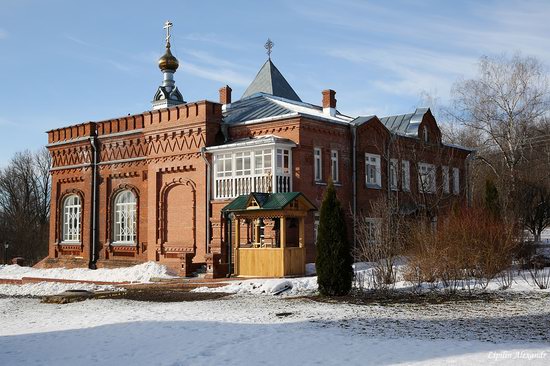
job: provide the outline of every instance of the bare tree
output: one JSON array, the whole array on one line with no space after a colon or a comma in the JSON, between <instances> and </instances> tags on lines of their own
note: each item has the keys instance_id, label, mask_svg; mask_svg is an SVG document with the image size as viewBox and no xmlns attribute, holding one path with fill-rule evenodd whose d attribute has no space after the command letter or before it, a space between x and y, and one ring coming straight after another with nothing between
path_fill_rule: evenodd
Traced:
<instances>
[{"instance_id":1,"label":"bare tree","mask_svg":"<svg viewBox=\"0 0 550 366\"><path fill-rule=\"evenodd\" d=\"M548 77L541 62L534 58L517 54L510 58L502 57L482 57L479 64L478 76L473 79L457 81L452 90L452 105L448 113L465 128L469 135L477 139L478 157L499 180L501 192L508 190L500 198L505 200L503 207L507 206L511 194L515 189L518 168L526 159L526 152L535 129L547 118L550 105L550 91Z\"/></svg>"},{"instance_id":2,"label":"bare tree","mask_svg":"<svg viewBox=\"0 0 550 366\"><path fill-rule=\"evenodd\" d=\"M49 172L51 165L49 155L45 149L35 154L26 151L15 155L6 168L0 170L0 242L10 242L10 257L17 256L24 256L30 264L42 259L47 253L48 235L50 209L50 196L51 186Z\"/></svg>"},{"instance_id":3,"label":"bare tree","mask_svg":"<svg viewBox=\"0 0 550 366\"><path fill-rule=\"evenodd\" d=\"M550 190L547 184L539 182L519 181L515 199L516 205L515 209L524 226L533 236L535 242L539 242L543 230L550 226Z\"/></svg>"}]
</instances>

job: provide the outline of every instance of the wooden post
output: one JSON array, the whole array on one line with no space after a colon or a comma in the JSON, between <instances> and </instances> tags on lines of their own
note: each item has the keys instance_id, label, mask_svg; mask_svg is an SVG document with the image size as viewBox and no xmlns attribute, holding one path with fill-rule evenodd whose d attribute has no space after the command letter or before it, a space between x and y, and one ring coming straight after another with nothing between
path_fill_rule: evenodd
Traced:
<instances>
[{"instance_id":1,"label":"wooden post","mask_svg":"<svg viewBox=\"0 0 550 366\"><path fill-rule=\"evenodd\" d=\"M287 217L283 216L280 219L280 235L281 249L280 247L281 252L282 264L281 262L282 268L282 274L283 278L286 274L285 267L285 261L286 241L286 218Z\"/></svg>"},{"instance_id":2,"label":"wooden post","mask_svg":"<svg viewBox=\"0 0 550 366\"><path fill-rule=\"evenodd\" d=\"M240 244L240 219L236 218L234 220L235 230L235 234L234 239L235 237L234 244L234 267L235 275L239 276L238 261L238 252Z\"/></svg>"},{"instance_id":3,"label":"wooden post","mask_svg":"<svg viewBox=\"0 0 550 366\"><path fill-rule=\"evenodd\" d=\"M254 222L254 244L258 244L259 245L254 245L254 247L259 246L261 246L260 229L260 219L256 219Z\"/></svg>"},{"instance_id":4,"label":"wooden post","mask_svg":"<svg viewBox=\"0 0 550 366\"><path fill-rule=\"evenodd\" d=\"M305 221L304 217L300 217L299 220L299 246L300 248L304 248L305 246Z\"/></svg>"},{"instance_id":5,"label":"wooden post","mask_svg":"<svg viewBox=\"0 0 550 366\"><path fill-rule=\"evenodd\" d=\"M305 275L306 252L305 241L305 219L304 217L300 217L299 222L299 247L301 248L303 261L302 266L302 270Z\"/></svg>"},{"instance_id":6,"label":"wooden post","mask_svg":"<svg viewBox=\"0 0 550 366\"><path fill-rule=\"evenodd\" d=\"M280 236L281 248L285 248L286 246L286 220L285 216L282 216L280 219Z\"/></svg>"}]
</instances>

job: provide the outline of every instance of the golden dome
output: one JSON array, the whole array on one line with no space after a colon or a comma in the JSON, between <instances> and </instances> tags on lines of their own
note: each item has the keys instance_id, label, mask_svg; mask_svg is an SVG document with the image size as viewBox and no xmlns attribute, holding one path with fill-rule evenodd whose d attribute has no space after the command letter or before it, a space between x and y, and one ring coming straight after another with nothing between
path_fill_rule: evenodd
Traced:
<instances>
[{"instance_id":1,"label":"golden dome","mask_svg":"<svg viewBox=\"0 0 550 366\"><path fill-rule=\"evenodd\" d=\"M166 51L164 55L159 58L158 64L161 71L168 70L176 71L179 65L179 63L176 57L172 55L171 51L170 50L170 43L168 42L166 46Z\"/></svg>"}]
</instances>

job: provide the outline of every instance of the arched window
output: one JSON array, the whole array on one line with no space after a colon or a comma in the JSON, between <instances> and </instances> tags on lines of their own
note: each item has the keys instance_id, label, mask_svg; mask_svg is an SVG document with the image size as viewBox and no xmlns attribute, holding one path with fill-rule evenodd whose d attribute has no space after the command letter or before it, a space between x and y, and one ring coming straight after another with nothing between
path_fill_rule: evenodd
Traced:
<instances>
[{"instance_id":1,"label":"arched window","mask_svg":"<svg viewBox=\"0 0 550 366\"><path fill-rule=\"evenodd\" d=\"M428 142L429 138L428 132L428 128L429 127L425 126L423 128L423 134L424 142Z\"/></svg>"},{"instance_id":2,"label":"arched window","mask_svg":"<svg viewBox=\"0 0 550 366\"><path fill-rule=\"evenodd\" d=\"M80 242L81 214L81 204L79 196L74 194L65 198L63 202L63 242Z\"/></svg>"},{"instance_id":3,"label":"arched window","mask_svg":"<svg viewBox=\"0 0 550 366\"><path fill-rule=\"evenodd\" d=\"M132 191L126 190L117 194L114 203L114 243L125 244L135 243L136 241L137 224L136 213L136 197Z\"/></svg>"}]
</instances>

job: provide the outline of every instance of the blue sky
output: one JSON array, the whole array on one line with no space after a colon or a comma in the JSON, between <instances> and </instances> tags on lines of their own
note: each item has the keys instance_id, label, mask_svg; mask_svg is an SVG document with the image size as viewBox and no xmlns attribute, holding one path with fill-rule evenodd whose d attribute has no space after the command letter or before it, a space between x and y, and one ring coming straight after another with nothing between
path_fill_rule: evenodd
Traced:
<instances>
[{"instance_id":1,"label":"blue sky","mask_svg":"<svg viewBox=\"0 0 550 366\"><path fill-rule=\"evenodd\" d=\"M240 97L267 57L263 45L269 36L274 42L273 61L304 101L319 104L322 89L336 89L339 111L352 116L370 114L384 115L408 112L422 103L421 93L426 92L446 103L454 80L474 75L479 56L518 52L536 57L550 66L550 24L550 1L320 1L283 0L279 1L172 1L169 6L154 1L0 0L0 166L5 165L14 152L26 149L35 150L47 143L46 130L67 125L122 116L150 110L150 102L163 77L155 64L164 47L163 21L173 21L172 50L180 61L180 68L174 77L187 102L206 99L218 101L218 88L228 83L233 89L234 98Z\"/></svg>"}]
</instances>

